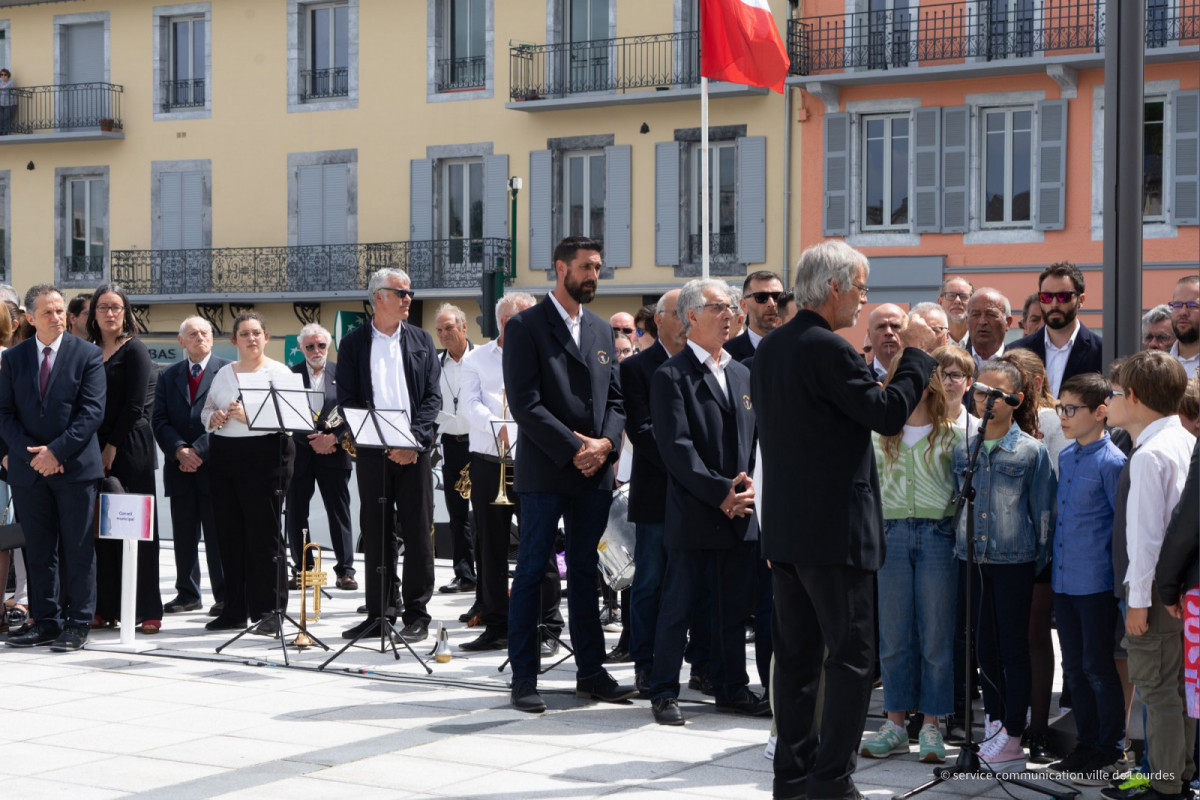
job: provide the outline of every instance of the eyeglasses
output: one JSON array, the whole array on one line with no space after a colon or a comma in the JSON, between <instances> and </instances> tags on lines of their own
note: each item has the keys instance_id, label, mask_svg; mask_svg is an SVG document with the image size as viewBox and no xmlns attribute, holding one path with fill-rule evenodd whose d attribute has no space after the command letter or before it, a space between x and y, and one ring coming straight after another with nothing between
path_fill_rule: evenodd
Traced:
<instances>
[{"instance_id":1,"label":"eyeglasses","mask_svg":"<svg viewBox=\"0 0 1200 800\"><path fill-rule=\"evenodd\" d=\"M402 289L390 287L381 287L376 291L383 292L391 292L398 298L402 300L406 298L415 298L415 291L408 289Z\"/></svg>"},{"instance_id":2,"label":"eyeglasses","mask_svg":"<svg viewBox=\"0 0 1200 800\"><path fill-rule=\"evenodd\" d=\"M756 303L761 305L765 304L769 301L773 301L778 305L785 292L780 291L759 291L745 294L743 297L748 298L752 298Z\"/></svg>"},{"instance_id":3,"label":"eyeglasses","mask_svg":"<svg viewBox=\"0 0 1200 800\"><path fill-rule=\"evenodd\" d=\"M738 305L719 302L712 302L701 306L702 309L714 309L719 314L725 311L735 315L738 313L739 309Z\"/></svg>"},{"instance_id":4,"label":"eyeglasses","mask_svg":"<svg viewBox=\"0 0 1200 800\"><path fill-rule=\"evenodd\" d=\"M941 372L941 378L945 381L949 381L953 383L960 383L965 381L968 377L965 373L958 371L951 371L949 372Z\"/></svg>"},{"instance_id":5,"label":"eyeglasses","mask_svg":"<svg viewBox=\"0 0 1200 800\"><path fill-rule=\"evenodd\" d=\"M1124 391L1114 389L1110 389L1108 394L1108 398L1110 401L1115 397L1124 397L1125 395Z\"/></svg>"},{"instance_id":6,"label":"eyeglasses","mask_svg":"<svg viewBox=\"0 0 1200 800\"><path fill-rule=\"evenodd\" d=\"M325 342L316 342L304 345L304 350L311 352L315 350L325 351L329 345Z\"/></svg>"},{"instance_id":7,"label":"eyeglasses","mask_svg":"<svg viewBox=\"0 0 1200 800\"><path fill-rule=\"evenodd\" d=\"M970 297L969 293L961 292L955 292L948 291L941 293L940 297L945 300L950 301L957 300L966 302Z\"/></svg>"},{"instance_id":8,"label":"eyeglasses","mask_svg":"<svg viewBox=\"0 0 1200 800\"><path fill-rule=\"evenodd\" d=\"M928 326L935 334L940 335L944 332L949 331L948 327L942 326L932 326Z\"/></svg>"},{"instance_id":9,"label":"eyeglasses","mask_svg":"<svg viewBox=\"0 0 1200 800\"><path fill-rule=\"evenodd\" d=\"M614 334L630 336L634 335L636 331L634 328L625 328L614 326L612 328Z\"/></svg>"},{"instance_id":10,"label":"eyeglasses","mask_svg":"<svg viewBox=\"0 0 1200 800\"><path fill-rule=\"evenodd\" d=\"M1151 342L1165 345L1173 343L1175 339L1174 335L1164 334L1147 334L1142 341L1145 343L1151 343Z\"/></svg>"},{"instance_id":11,"label":"eyeglasses","mask_svg":"<svg viewBox=\"0 0 1200 800\"><path fill-rule=\"evenodd\" d=\"M628 356L633 354L633 348L617 348L615 353L619 356Z\"/></svg>"},{"instance_id":12,"label":"eyeglasses","mask_svg":"<svg viewBox=\"0 0 1200 800\"><path fill-rule=\"evenodd\" d=\"M855 282L852 282L852 286L860 291L863 296L867 295L870 289L865 285L861 285Z\"/></svg>"},{"instance_id":13,"label":"eyeglasses","mask_svg":"<svg viewBox=\"0 0 1200 800\"><path fill-rule=\"evenodd\" d=\"M124 312L125 308L123 305L99 305L94 308L96 313L104 315L111 314L119 314Z\"/></svg>"},{"instance_id":14,"label":"eyeglasses","mask_svg":"<svg viewBox=\"0 0 1200 800\"><path fill-rule=\"evenodd\" d=\"M1173 311L1178 311L1185 308L1190 311L1200 309L1200 302L1194 301L1172 301L1165 304Z\"/></svg>"},{"instance_id":15,"label":"eyeglasses","mask_svg":"<svg viewBox=\"0 0 1200 800\"><path fill-rule=\"evenodd\" d=\"M1071 404L1057 404L1055 408L1057 415L1068 418L1073 418L1078 410L1085 409L1092 410L1091 406Z\"/></svg>"},{"instance_id":16,"label":"eyeglasses","mask_svg":"<svg viewBox=\"0 0 1200 800\"><path fill-rule=\"evenodd\" d=\"M1072 291L1047 292L1043 291L1038 294L1040 303L1047 304L1054 302L1061 304L1069 303L1075 297L1079 295L1080 292Z\"/></svg>"}]
</instances>

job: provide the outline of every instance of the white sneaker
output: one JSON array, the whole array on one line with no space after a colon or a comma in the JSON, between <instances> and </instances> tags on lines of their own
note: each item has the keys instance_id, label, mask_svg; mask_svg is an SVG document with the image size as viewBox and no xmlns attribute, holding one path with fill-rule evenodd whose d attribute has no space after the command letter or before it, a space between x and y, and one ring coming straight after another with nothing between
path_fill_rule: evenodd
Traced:
<instances>
[{"instance_id":1,"label":"white sneaker","mask_svg":"<svg viewBox=\"0 0 1200 800\"><path fill-rule=\"evenodd\" d=\"M1004 772L1019 771L1025 769L1027 762L1026 754L1020 744L1020 737L1014 738L1009 735L1005 729L1001 728L991 739L980 745L979 757L993 772Z\"/></svg>"},{"instance_id":2,"label":"white sneaker","mask_svg":"<svg viewBox=\"0 0 1200 800\"><path fill-rule=\"evenodd\" d=\"M984 733L981 744L992 739L995 735L1003 726L1002 720L992 720L989 715L985 715L984 720Z\"/></svg>"},{"instance_id":3,"label":"white sneaker","mask_svg":"<svg viewBox=\"0 0 1200 800\"><path fill-rule=\"evenodd\" d=\"M773 734L769 736L768 741L764 750L764 757L769 760L773 760L777 743L777 736Z\"/></svg>"}]
</instances>

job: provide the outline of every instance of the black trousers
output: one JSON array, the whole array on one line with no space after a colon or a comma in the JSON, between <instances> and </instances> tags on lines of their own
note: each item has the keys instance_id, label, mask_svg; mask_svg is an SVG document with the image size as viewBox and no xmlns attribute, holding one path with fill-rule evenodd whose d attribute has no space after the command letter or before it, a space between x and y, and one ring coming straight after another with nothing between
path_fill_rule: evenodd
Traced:
<instances>
[{"instance_id":1,"label":"black trousers","mask_svg":"<svg viewBox=\"0 0 1200 800\"><path fill-rule=\"evenodd\" d=\"M68 482L56 477L39 478L30 486L9 485L26 538L25 555L29 584L30 616L39 623L86 625L91 623L96 601L96 573L93 528L96 481Z\"/></svg>"},{"instance_id":2,"label":"black trousers","mask_svg":"<svg viewBox=\"0 0 1200 800\"><path fill-rule=\"evenodd\" d=\"M514 514L520 516L520 496L509 487L507 495L514 505L506 506L492 504L499 490L500 464L493 457L472 453L470 473L472 486L471 502L474 514L477 552L477 599L482 609L482 620L487 631L502 634L507 633L509 601L508 561L511 521ZM541 622L556 636L560 636L564 625L560 609L562 594L556 558L551 556L541 587L542 609Z\"/></svg>"},{"instance_id":3,"label":"black trousers","mask_svg":"<svg viewBox=\"0 0 1200 800\"><path fill-rule=\"evenodd\" d=\"M206 463L202 466L203 482L196 474L186 475L186 485L182 488L176 488L169 498L174 544L173 548L176 571L175 591L178 597L186 601L201 601L200 589L199 542L203 535L211 592L217 602L224 601L224 579L220 561L214 510L208 477L211 467Z\"/></svg>"},{"instance_id":4,"label":"black trousers","mask_svg":"<svg viewBox=\"0 0 1200 800\"><path fill-rule=\"evenodd\" d=\"M808 566L772 562L775 601L773 624L775 717L778 739L774 762L774 796L787 797L805 794L812 799L850 797L855 790L852 778L869 704L876 647L874 621L874 573L852 567L824 565ZM815 731L812 725L822 666L825 672L825 692L820 729ZM829 653L822 663L825 647Z\"/></svg>"},{"instance_id":5,"label":"black trousers","mask_svg":"<svg viewBox=\"0 0 1200 800\"><path fill-rule=\"evenodd\" d=\"M454 486L462 469L470 463L469 443L465 435L460 440L443 434L441 438L443 458L442 464L443 492L449 518L449 526L452 543L452 558L455 577L465 581L475 582L476 536L472 524L469 501L461 496Z\"/></svg>"},{"instance_id":6,"label":"black trousers","mask_svg":"<svg viewBox=\"0 0 1200 800\"><path fill-rule=\"evenodd\" d=\"M276 608L287 609L287 589L283 579L286 573L286 554L280 551L281 497L277 491L286 493L294 458L294 444L289 436L268 434L263 436L240 437L210 436L210 479L225 587L225 609L221 618L243 621L248 617L257 621Z\"/></svg>"},{"instance_id":7,"label":"black trousers","mask_svg":"<svg viewBox=\"0 0 1200 800\"><path fill-rule=\"evenodd\" d=\"M160 587L159 552L160 548L158 518L155 514L152 541L138 542L137 575L135 594L135 614L138 622L163 619L163 602ZM120 600L123 569L123 544L114 540L96 540L97 564L97 598L95 614L106 620L118 619L120 615ZM125 493L154 495L156 490L154 459L139 459L138 463L132 463L125 450L118 450L118 454L109 474L119 480ZM140 447L128 447L128 451L153 454L152 434L148 424L136 427L130 437L139 436L143 438Z\"/></svg>"},{"instance_id":8,"label":"black trousers","mask_svg":"<svg viewBox=\"0 0 1200 800\"><path fill-rule=\"evenodd\" d=\"M304 531L309 528L309 509L314 490L319 490L329 523L331 543L336 557L335 573L338 577L355 574L349 487L350 469L324 465L321 456L306 450L305 445L299 445L287 502L287 531L294 571L299 571L304 543ZM305 568L311 568L313 559L309 558Z\"/></svg>"},{"instance_id":9,"label":"black trousers","mask_svg":"<svg viewBox=\"0 0 1200 800\"><path fill-rule=\"evenodd\" d=\"M363 538L363 558L366 571L364 584L368 618L378 618L381 588L385 604L384 615L394 617L403 593L403 623L428 625L431 619L426 607L433 591L434 577L432 537L432 477L429 453L420 453L414 464L400 465L387 459L382 450L359 450L357 461L357 479L360 497L360 526ZM402 584L396 570L401 540L405 547Z\"/></svg>"}]
</instances>

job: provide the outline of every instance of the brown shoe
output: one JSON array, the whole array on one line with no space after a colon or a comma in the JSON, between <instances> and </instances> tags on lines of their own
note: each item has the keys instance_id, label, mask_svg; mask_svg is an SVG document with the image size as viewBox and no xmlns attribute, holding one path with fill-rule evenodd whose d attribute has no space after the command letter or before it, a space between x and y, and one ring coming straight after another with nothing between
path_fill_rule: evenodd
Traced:
<instances>
[{"instance_id":1,"label":"brown shoe","mask_svg":"<svg viewBox=\"0 0 1200 800\"><path fill-rule=\"evenodd\" d=\"M343 576L339 576L336 580L336 588L349 591L357 590L359 586L353 575L345 575Z\"/></svg>"}]
</instances>

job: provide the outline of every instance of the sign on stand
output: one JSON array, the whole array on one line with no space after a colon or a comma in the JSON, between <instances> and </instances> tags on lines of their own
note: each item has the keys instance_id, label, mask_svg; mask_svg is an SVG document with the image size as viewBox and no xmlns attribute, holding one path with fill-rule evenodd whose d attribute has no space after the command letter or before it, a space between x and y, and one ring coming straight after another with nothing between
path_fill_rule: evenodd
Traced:
<instances>
[{"instance_id":1,"label":"sign on stand","mask_svg":"<svg viewBox=\"0 0 1200 800\"><path fill-rule=\"evenodd\" d=\"M122 565L120 649L140 649L135 645L137 568L138 556L137 546L140 541L153 541L154 515L154 495L100 493L99 507L99 537L103 539L119 539L123 541L123 558Z\"/></svg>"}]
</instances>

